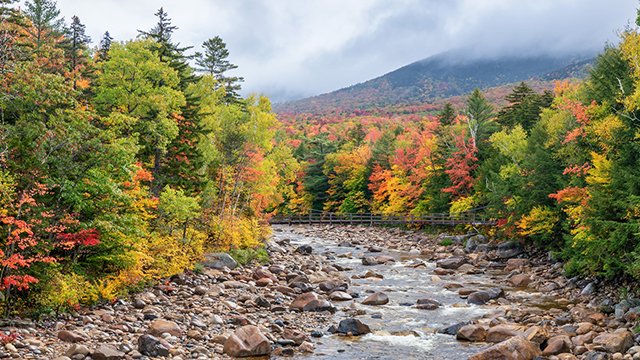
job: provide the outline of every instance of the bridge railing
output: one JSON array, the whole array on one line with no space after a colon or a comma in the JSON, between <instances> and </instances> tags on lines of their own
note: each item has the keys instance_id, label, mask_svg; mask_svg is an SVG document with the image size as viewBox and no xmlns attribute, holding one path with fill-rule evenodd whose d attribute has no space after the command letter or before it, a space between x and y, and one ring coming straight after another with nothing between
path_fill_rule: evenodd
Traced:
<instances>
[{"instance_id":1,"label":"bridge railing","mask_svg":"<svg viewBox=\"0 0 640 360\"><path fill-rule=\"evenodd\" d=\"M494 225L496 222L489 218L483 213L472 211L453 214L445 213L438 213L417 215L397 214L350 213L340 213L316 211L312 211L306 214L296 214L278 215L272 218L269 222L272 224L339 224L362 225L413 225L417 226L426 225L447 225L451 226L463 224L478 225Z\"/></svg>"}]
</instances>

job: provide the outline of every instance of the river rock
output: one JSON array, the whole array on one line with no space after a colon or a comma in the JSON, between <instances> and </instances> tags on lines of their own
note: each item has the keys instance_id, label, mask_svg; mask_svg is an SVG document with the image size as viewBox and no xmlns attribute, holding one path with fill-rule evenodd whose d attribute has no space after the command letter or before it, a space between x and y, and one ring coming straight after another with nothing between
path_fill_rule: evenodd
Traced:
<instances>
[{"instance_id":1,"label":"river rock","mask_svg":"<svg viewBox=\"0 0 640 360\"><path fill-rule=\"evenodd\" d=\"M205 254L204 260L201 264L206 267L221 270L225 268L234 269L238 267L238 263L229 254L225 253L213 253L209 254Z\"/></svg>"},{"instance_id":2,"label":"river rock","mask_svg":"<svg viewBox=\"0 0 640 360\"><path fill-rule=\"evenodd\" d=\"M93 352L92 359L97 360L119 360L125 358L125 354L108 345L101 345Z\"/></svg>"},{"instance_id":3,"label":"river rock","mask_svg":"<svg viewBox=\"0 0 640 360\"><path fill-rule=\"evenodd\" d=\"M307 312L315 312L328 311L333 312L335 311L335 307L328 301L323 299L316 299L309 302L303 306L302 311Z\"/></svg>"},{"instance_id":4,"label":"river rock","mask_svg":"<svg viewBox=\"0 0 640 360\"><path fill-rule=\"evenodd\" d=\"M308 292L297 296L292 302L289 307L291 308L289 309L295 310L302 311L305 306L312 301L313 301L318 299L318 295L316 293L312 292Z\"/></svg>"},{"instance_id":5,"label":"river rock","mask_svg":"<svg viewBox=\"0 0 640 360\"><path fill-rule=\"evenodd\" d=\"M312 254L313 250L312 246L307 244L303 244L305 245L300 245L295 251L300 254L304 255L308 255Z\"/></svg>"},{"instance_id":6,"label":"river rock","mask_svg":"<svg viewBox=\"0 0 640 360\"><path fill-rule=\"evenodd\" d=\"M523 253L524 251L521 244L512 240L511 242L500 244L497 249L493 255L493 260L504 260L513 258L517 257Z\"/></svg>"},{"instance_id":7,"label":"river rock","mask_svg":"<svg viewBox=\"0 0 640 360\"><path fill-rule=\"evenodd\" d=\"M87 356L91 352L87 346L79 344L73 344L65 353L65 355L71 358L73 358L77 355Z\"/></svg>"},{"instance_id":8,"label":"river rock","mask_svg":"<svg viewBox=\"0 0 640 360\"><path fill-rule=\"evenodd\" d=\"M384 264L388 262L395 262L395 260L393 257L386 255L380 255L375 257L371 256L366 256L362 258L362 264L368 266Z\"/></svg>"},{"instance_id":9,"label":"river rock","mask_svg":"<svg viewBox=\"0 0 640 360\"><path fill-rule=\"evenodd\" d=\"M370 252L375 253L379 253L383 251L383 248L379 246L373 245L368 248L369 253Z\"/></svg>"},{"instance_id":10,"label":"river rock","mask_svg":"<svg viewBox=\"0 0 640 360\"><path fill-rule=\"evenodd\" d=\"M530 284L532 280L530 276L527 274L514 274L509 280L509 281L514 287L518 288L522 288L526 287Z\"/></svg>"},{"instance_id":11,"label":"river rock","mask_svg":"<svg viewBox=\"0 0 640 360\"><path fill-rule=\"evenodd\" d=\"M85 337L82 335L72 331L66 330L62 330L58 332L57 337L64 342L75 343L86 341Z\"/></svg>"},{"instance_id":12,"label":"river rock","mask_svg":"<svg viewBox=\"0 0 640 360\"><path fill-rule=\"evenodd\" d=\"M454 256L445 259L439 260L436 263L437 266L444 269L450 269L454 270L457 269L467 261L466 258L458 256Z\"/></svg>"},{"instance_id":13,"label":"river rock","mask_svg":"<svg viewBox=\"0 0 640 360\"><path fill-rule=\"evenodd\" d=\"M580 295L585 296L589 296L593 295L596 291L596 286L595 282L591 282L585 286L581 291Z\"/></svg>"},{"instance_id":14,"label":"river rock","mask_svg":"<svg viewBox=\"0 0 640 360\"><path fill-rule=\"evenodd\" d=\"M416 308L423 310L434 310L440 307L441 306L440 302L437 301L433 299L426 298L424 299L418 299L417 302Z\"/></svg>"},{"instance_id":15,"label":"river rock","mask_svg":"<svg viewBox=\"0 0 640 360\"><path fill-rule=\"evenodd\" d=\"M602 346L609 352L614 353L619 352L624 353L635 344L631 332L624 329L620 329L612 333L604 333L599 335L593 339L593 344Z\"/></svg>"},{"instance_id":16,"label":"river rock","mask_svg":"<svg viewBox=\"0 0 640 360\"><path fill-rule=\"evenodd\" d=\"M563 353L569 353L573 346L570 338L566 335L559 335L548 339L547 345L544 349L542 355L545 356L557 355Z\"/></svg>"},{"instance_id":17,"label":"river rock","mask_svg":"<svg viewBox=\"0 0 640 360\"><path fill-rule=\"evenodd\" d=\"M284 339L293 341L294 345L299 346L303 343L309 339L309 336L301 331L293 329L285 329L282 335Z\"/></svg>"},{"instance_id":18,"label":"river rock","mask_svg":"<svg viewBox=\"0 0 640 360\"><path fill-rule=\"evenodd\" d=\"M271 354L271 345L268 339L260 331L256 326L250 325L246 325L236 330L225 342L223 350L224 354L234 357L242 357L263 356Z\"/></svg>"},{"instance_id":19,"label":"river rock","mask_svg":"<svg viewBox=\"0 0 640 360\"><path fill-rule=\"evenodd\" d=\"M344 291L348 289L348 284L342 281L339 281L331 280L329 281L325 281L318 284L319 289L325 292L340 291Z\"/></svg>"},{"instance_id":20,"label":"river rock","mask_svg":"<svg viewBox=\"0 0 640 360\"><path fill-rule=\"evenodd\" d=\"M342 334L350 334L356 336L367 334L371 332L369 326L361 322L360 320L352 318L341 320L336 331Z\"/></svg>"},{"instance_id":21,"label":"river rock","mask_svg":"<svg viewBox=\"0 0 640 360\"><path fill-rule=\"evenodd\" d=\"M149 326L148 333L154 336L160 336L165 333L175 336L179 336L183 333L181 329L177 323L170 321L162 320L158 319L153 321Z\"/></svg>"},{"instance_id":22,"label":"river rock","mask_svg":"<svg viewBox=\"0 0 640 360\"><path fill-rule=\"evenodd\" d=\"M472 293L468 295L467 301L469 304L482 305L487 303L488 301L496 299L504 295L504 291L499 288L491 288L493 289L477 291Z\"/></svg>"},{"instance_id":23,"label":"river rock","mask_svg":"<svg viewBox=\"0 0 640 360\"><path fill-rule=\"evenodd\" d=\"M540 350L537 345L521 336L516 336L494 345L470 357L469 360L494 360L498 359L505 360L532 360L540 355Z\"/></svg>"},{"instance_id":24,"label":"river rock","mask_svg":"<svg viewBox=\"0 0 640 360\"><path fill-rule=\"evenodd\" d=\"M469 322L461 322L446 327L438 330L438 333L456 336L457 332L463 327L469 324L467 323Z\"/></svg>"},{"instance_id":25,"label":"river rock","mask_svg":"<svg viewBox=\"0 0 640 360\"><path fill-rule=\"evenodd\" d=\"M514 336L522 335L522 329L520 326L511 324L500 324L490 328L487 332L486 341L492 343L498 343L506 340Z\"/></svg>"},{"instance_id":26,"label":"river rock","mask_svg":"<svg viewBox=\"0 0 640 360\"><path fill-rule=\"evenodd\" d=\"M460 340L475 342L482 342L486 340L487 331L485 327L481 325L471 324L463 326L457 331L456 336L457 339Z\"/></svg>"},{"instance_id":27,"label":"river rock","mask_svg":"<svg viewBox=\"0 0 640 360\"><path fill-rule=\"evenodd\" d=\"M389 298L385 293L379 292L377 292L373 294L364 299L362 302L363 305L370 305L375 306L380 305L384 305L389 303Z\"/></svg>"},{"instance_id":28,"label":"river rock","mask_svg":"<svg viewBox=\"0 0 640 360\"><path fill-rule=\"evenodd\" d=\"M265 268L261 267L259 267L253 271L252 277L254 280L258 280L266 278L270 279L273 283L278 281L278 279L275 275Z\"/></svg>"},{"instance_id":29,"label":"river rock","mask_svg":"<svg viewBox=\"0 0 640 360\"><path fill-rule=\"evenodd\" d=\"M506 265L504 270L508 272L524 267L529 265L529 261L528 259L520 258L513 258L507 260Z\"/></svg>"},{"instance_id":30,"label":"river rock","mask_svg":"<svg viewBox=\"0 0 640 360\"><path fill-rule=\"evenodd\" d=\"M352 296L345 292L341 291L333 291L329 296L330 299L334 301L348 301L353 299Z\"/></svg>"},{"instance_id":31,"label":"river rock","mask_svg":"<svg viewBox=\"0 0 640 360\"><path fill-rule=\"evenodd\" d=\"M139 337L138 340L138 350L141 354L154 357L161 356L169 356L169 352L172 347L169 343L162 339L157 338L154 336L146 334Z\"/></svg>"},{"instance_id":32,"label":"river rock","mask_svg":"<svg viewBox=\"0 0 640 360\"><path fill-rule=\"evenodd\" d=\"M363 276L362 274L362 278L374 278L383 279L384 277L384 276L373 271L369 270Z\"/></svg>"}]
</instances>

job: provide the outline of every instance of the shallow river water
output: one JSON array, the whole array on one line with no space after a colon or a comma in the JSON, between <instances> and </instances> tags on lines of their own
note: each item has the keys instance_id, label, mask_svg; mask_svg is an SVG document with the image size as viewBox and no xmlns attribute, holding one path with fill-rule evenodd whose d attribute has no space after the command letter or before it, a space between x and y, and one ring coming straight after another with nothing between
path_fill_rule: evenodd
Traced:
<instances>
[{"instance_id":1,"label":"shallow river water","mask_svg":"<svg viewBox=\"0 0 640 360\"><path fill-rule=\"evenodd\" d=\"M366 246L348 247L338 246L338 242L317 237L300 235L287 226L276 227L275 237L284 239L288 239L294 244L308 244L312 246L315 253L330 255L332 263L353 269L346 271L347 276L360 275L371 269L385 278L383 279L353 279L349 291L360 294L360 298L353 300L359 303L372 292L381 291L386 293L390 300L387 305L377 306L357 305L366 310L366 314L357 318L372 328L372 333L361 337L349 337L337 335L326 336L316 341L316 350L313 355L303 356L298 355L297 359L443 359L465 359L488 345L456 341L454 336L436 333L438 329L461 322L471 320L499 310L494 306L467 305L466 301L458 296L457 290L450 291L444 288L445 284L455 282L478 289L497 286L489 274L439 276L440 280L433 278L432 270L436 268L435 263L426 261L419 255L411 255L406 252L386 250L381 254L394 256L396 263L391 265L363 266L360 258L366 255L381 255L369 253ZM435 311L421 310L415 308L416 300L421 298L430 298L438 301L443 305ZM350 302L334 302L339 310L335 315L334 324L347 317L340 309L350 306ZM419 261L425 261L426 266L416 268L409 266ZM352 257L341 257L340 254L352 253ZM521 294L527 297L541 294ZM351 231L358 231L356 227Z\"/></svg>"}]
</instances>

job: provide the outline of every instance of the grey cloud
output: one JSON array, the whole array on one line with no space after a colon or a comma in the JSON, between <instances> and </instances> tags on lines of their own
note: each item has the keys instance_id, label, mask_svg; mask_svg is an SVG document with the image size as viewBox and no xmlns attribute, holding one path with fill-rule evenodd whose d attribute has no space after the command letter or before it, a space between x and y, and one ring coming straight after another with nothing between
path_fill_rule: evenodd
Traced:
<instances>
[{"instance_id":1,"label":"grey cloud","mask_svg":"<svg viewBox=\"0 0 640 360\"><path fill-rule=\"evenodd\" d=\"M462 48L468 49L464 54L469 57L483 57L508 55L592 52L602 49L605 43L617 41L617 32L625 27L635 16L636 2L627 0L339 0L105 0L98 1L76 0L57 0L66 19L78 14L96 43L106 29L120 41L135 37L138 29L148 29L155 23L154 12L162 5L180 29L174 38L184 45L198 45L208 38L219 35L227 42L233 62L239 65L238 73L245 77L244 91L264 93L277 100L313 95L367 80L414 61L448 50Z\"/></svg>"}]
</instances>

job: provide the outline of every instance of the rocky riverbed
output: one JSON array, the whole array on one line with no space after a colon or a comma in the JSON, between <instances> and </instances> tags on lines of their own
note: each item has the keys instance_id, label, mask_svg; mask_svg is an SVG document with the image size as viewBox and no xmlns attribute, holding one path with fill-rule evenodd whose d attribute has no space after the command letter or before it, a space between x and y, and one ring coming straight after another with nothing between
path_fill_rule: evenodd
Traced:
<instances>
[{"instance_id":1,"label":"rocky riverbed","mask_svg":"<svg viewBox=\"0 0 640 360\"><path fill-rule=\"evenodd\" d=\"M270 264L240 267L224 254L209 255L202 271L176 276L131 298L38 322L22 320L3 324L2 330L18 335L16 339L0 348L0 357L27 359L222 359L234 356L248 356L338 359L616 359L640 359L640 349L633 331L640 311L640 300L611 298L593 282L565 278L561 272L562 265L543 258L528 258L521 247L512 244L493 246L481 235L455 236L433 236L418 232L365 227L277 226L268 247L271 257Z\"/></svg>"}]
</instances>

